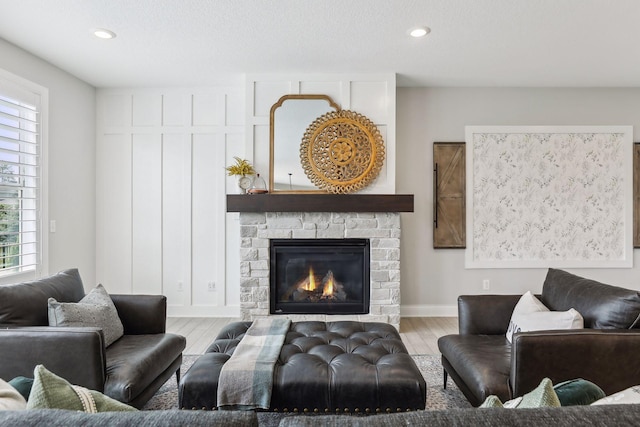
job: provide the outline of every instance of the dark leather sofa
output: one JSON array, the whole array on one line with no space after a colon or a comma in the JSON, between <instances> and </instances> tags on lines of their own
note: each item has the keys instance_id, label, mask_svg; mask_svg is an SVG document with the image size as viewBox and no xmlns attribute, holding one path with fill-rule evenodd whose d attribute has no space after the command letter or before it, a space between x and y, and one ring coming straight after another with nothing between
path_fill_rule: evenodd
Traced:
<instances>
[{"instance_id":1,"label":"dark leather sofa","mask_svg":"<svg viewBox=\"0 0 640 427\"><path fill-rule=\"evenodd\" d=\"M124 335L106 348L102 329L90 327L48 327L48 298L52 297L61 302L78 302L86 295L77 269L70 269L40 280L12 285L0 286L0 378L8 380L18 376L33 377L34 367L39 364L74 384L102 392L115 399L138 408L142 407L175 372L178 377L186 341L182 336L165 333L166 319L166 297L159 295L111 295L124 329Z\"/></svg>"},{"instance_id":2,"label":"dark leather sofa","mask_svg":"<svg viewBox=\"0 0 640 427\"><path fill-rule=\"evenodd\" d=\"M490 395L496 395L503 401L522 395L534 389L544 377L548 377L555 383L576 378L583 378L597 384L608 395L640 383L640 364L638 360L640 349L640 295L636 291L608 285L551 268L545 279L540 299L551 311L564 311L575 308L584 318L584 329L525 332L516 333L510 345L505 336L513 310L522 295L485 295L463 296L458 297L459 334L443 336L437 341L442 357L445 385L449 374L472 405L478 406Z\"/></svg>"}]
</instances>

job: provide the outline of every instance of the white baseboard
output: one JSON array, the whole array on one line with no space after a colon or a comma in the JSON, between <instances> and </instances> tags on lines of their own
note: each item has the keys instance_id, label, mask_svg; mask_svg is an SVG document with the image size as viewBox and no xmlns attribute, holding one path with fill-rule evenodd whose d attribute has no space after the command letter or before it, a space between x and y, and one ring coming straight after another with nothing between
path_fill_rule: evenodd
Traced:
<instances>
[{"instance_id":1,"label":"white baseboard","mask_svg":"<svg viewBox=\"0 0 640 427\"><path fill-rule=\"evenodd\" d=\"M401 317L458 317L457 306L455 305L447 306L443 305L401 305L400 309Z\"/></svg>"}]
</instances>

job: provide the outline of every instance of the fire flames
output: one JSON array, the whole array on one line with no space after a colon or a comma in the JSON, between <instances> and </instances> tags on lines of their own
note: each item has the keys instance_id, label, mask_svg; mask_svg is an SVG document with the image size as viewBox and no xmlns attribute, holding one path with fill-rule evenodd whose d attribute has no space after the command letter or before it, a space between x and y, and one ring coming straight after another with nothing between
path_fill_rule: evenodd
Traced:
<instances>
[{"instance_id":1,"label":"fire flames","mask_svg":"<svg viewBox=\"0 0 640 427\"><path fill-rule=\"evenodd\" d=\"M334 292L334 286L333 275L331 275L331 276L324 285L323 290L322 296L324 297L328 297L333 296Z\"/></svg>"},{"instance_id":2,"label":"fire flames","mask_svg":"<svg viewBox=\"0 0 640 427\"><path fill-rule=\"evenodd\" d=\"M308 278L300 282L298 288L303 290L312 292L318 290L318 287L313 267L310 267L309 270ZM333 272L329 271L325 277L322 282L322 297L329 297L333 296L334 292L334 281Z\"/></svg>"},{"instance_id":3,"label":"fire flames","mask_svg":"<svg viewBox=\"0 0 640 427\"><path fill-rule=\"evenodd\" d=\"M312 267L309 268L309 273L308 280L302 282L301 287L301 289L308 291L314 291L316 288L315 276Z\"/></svg>"},{"instance_id":4,"label":"fire flames","mask_svg":"<svg viewBox=\"0 0 640 427\"><path fill-rule=\"evenodd\" d=\"M318 302L323 301L345 301L347 296L343 285L335 279L334 274L330 269L324 276L318 275L314 272L313 267L309 267L308 275L307 275L292 286L288 290L284 295L283 300Z\"/></svg>"}]
</instances>

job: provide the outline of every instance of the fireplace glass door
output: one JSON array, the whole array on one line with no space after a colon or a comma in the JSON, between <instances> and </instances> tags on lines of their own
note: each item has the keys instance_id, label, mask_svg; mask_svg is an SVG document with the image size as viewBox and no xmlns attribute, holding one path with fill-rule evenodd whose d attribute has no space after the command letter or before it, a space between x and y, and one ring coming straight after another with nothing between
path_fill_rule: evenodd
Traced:
<instances>
[{"instance_id":1,"label":"fireplace glass door","mask_svg":"<svg viewBox=\"0 0 640 427\"><path fill-rule=\"evenodd\" d=\"M370 272L370 245L368 239L275 239L270 241L270 314L365 314L369 312Z\"/></svg>"}]
</instances>

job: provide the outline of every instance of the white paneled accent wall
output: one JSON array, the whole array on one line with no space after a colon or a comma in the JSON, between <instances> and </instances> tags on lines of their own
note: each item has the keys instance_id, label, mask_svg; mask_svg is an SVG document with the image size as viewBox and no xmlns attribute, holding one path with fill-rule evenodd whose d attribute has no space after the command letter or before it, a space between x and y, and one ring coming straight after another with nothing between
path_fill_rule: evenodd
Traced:
<instances>
[{"instance_id":1,"label":"white paneled accent wall","mask_svg":"<svg viewBox=\"0 0 640 427\"><path fill-rule=\"evenodd\" d=\"M386 156L384 164L376 180L368 187L359 193L388 194L395 194L396 142L395 138L396 108L396 88L395 73L386 74L331 74L309 75L248 75L246 88L247 118L247 152L253 150L256 169L268 184L270 145L269 137L270 109L283 95L300 94L322 94L330 96L343 110L351 110L362 114L371 120L378 128L385 142ZM301 141L292 141L293 149L297 150Z\"/></svg>"},{"instance_id":2,"label":"white paneled accent wall","mask_svg":"<svg viewBox=\"0 0 640 427\"><path fill-rule=\"evenodd\" d=\"M245 125L244 88L230 88L101 90L97 91L97 148L96 152L97 224L96 277L112 293L163 294L167 296L169 315L190 316L238 316L239 291L237 267L239 263L238 230L237 216L226 215L226 194L235 192L235 181L226 175L225 166L231 163L233 156L248 157L244 135Z\"/></svg>"},{"instance_id":3,"label":"white paneled accent wall","mask_svg":"<svg viewBox=\"0 0 640 427\"><path fill-rule=\"evenodd\" d=\"M268 183L269 165L269 114L271 107L283 94L328 94L344 109L350 109L365 115L377 125L384 138L387 150L385 165L377 180L363 192L395 194L395 74L328 75L248 75L244 87L176 88L142 89L101 89L97 90L96 204L96 279L111 293L134 293L163 294L167 296L169 316L239 316L240 292L240 230L238 214L226 214L226 194L237 194L236 180L226 175L225 166L232 164L234 155L249 159Z\"/></svg>"}]
</instances>

